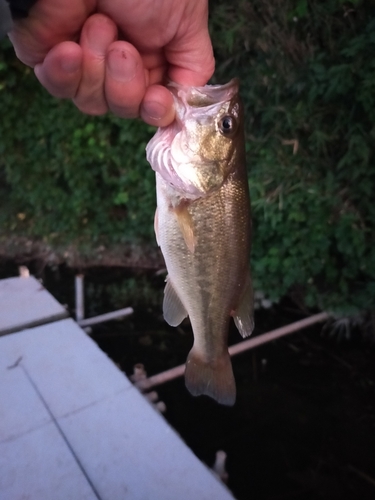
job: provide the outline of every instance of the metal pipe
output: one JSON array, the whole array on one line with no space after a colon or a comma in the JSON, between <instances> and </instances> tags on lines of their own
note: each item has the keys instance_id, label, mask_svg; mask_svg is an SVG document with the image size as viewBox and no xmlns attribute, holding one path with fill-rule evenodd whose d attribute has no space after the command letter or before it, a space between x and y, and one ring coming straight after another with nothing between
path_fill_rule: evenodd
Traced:
<instances>
[{"instance_id":1,"label":"metal pipe","mask_svg":"<svg viewBox=\"0 0 375 500\"><path fill-rule=\"evenodd\" d=\"M83 320L84 316L84 289L83 285L84 277L83 273L75 276L75 312L76 320L78 323Z\"/></svg>"},{"instance_id":2,"label":"metal pipe","mask_svg":"<svg viewBox=\"0 0 375 500\"><path fill-rule=\"evenodd\" d=\"M279 328L272 331L242 342L232 346L228 349L231 356L233 356L263 344L305 328L314 324L327 320L331 316L327 313L323 312Z\"/></svg>"},{"instance_id":3,"label":"metal pipe","mask_svg":"<svg viewBox=\"0 0 375 500\"><path fill-rule=\"evenodd\" d=\"M140 381L134 384L141 389L149 389L156 386L167 382L184 375L185 369L185 364L183 364L150 377Z\"/></svg>"},{"instance_id":4,"label":"metal pipe","mask_svg":"<svg viewBox=\"0 0 375 500\"><path fill-rule=\"evenodd\" d=\"M91 318L76 320L80 327L84 327L102 323L108 321L131 315L135 311L130 307L126 308L96 316Z\"/></svg>"},{"instance_id":5,"label":"metal pipe","mask_svg":"<svg viewBox=\"0 0 375 500\"><path fill-rule=\"evenodd\" d=\"M327 313L323 312L279 328L251 339L239 343L233 346L229 347L229 354L232 356L239 354L247 350L252 349L266 343L281 337L295 332L320 322L326 321L331 316ZM183 375L185 371L185 364L183 364L143 380L136 384L141 388L150 388L170 381Z\"/></svg>"}]
</instances>

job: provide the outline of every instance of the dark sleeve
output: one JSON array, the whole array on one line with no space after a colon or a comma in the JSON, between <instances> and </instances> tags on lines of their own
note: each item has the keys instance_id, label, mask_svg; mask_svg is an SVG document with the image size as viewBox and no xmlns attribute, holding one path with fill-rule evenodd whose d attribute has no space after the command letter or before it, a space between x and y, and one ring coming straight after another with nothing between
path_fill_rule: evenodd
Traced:
<instances>
[{"instance_id":1,"label":"dark sleeve","mask_svg":"<svg viewBox=\"0 0 375 500\"><path fill-rule=\"evenodd\" d=\"M0 39L2 39L11 28L12 26L12 19L10 9L8 3L4 0L0 0Z\"/></svg>"},{"instance_id":2,"label":"dark sleeve","mask_svg":"<svg viewBox=\"0 0 375 500\"><path fill-rule=\"evenodd\" d=\"M29 9L31 8L36 1L37 0L8 0L8 2L12 16L15 19L20 18L27 17Z\"/></svg>"},{"instance_id":3,"label":"dark sleeve","mask_svg":"<svg viewBox=\"0 0 375 500\"><path fill-rule=\"evenodd\" d=\"M37 0L0 0L0 39L4 37L6 33L10 31L12 27L12 19L27 17L29 10L36 1Z\"/></svg>"}]
</instances>

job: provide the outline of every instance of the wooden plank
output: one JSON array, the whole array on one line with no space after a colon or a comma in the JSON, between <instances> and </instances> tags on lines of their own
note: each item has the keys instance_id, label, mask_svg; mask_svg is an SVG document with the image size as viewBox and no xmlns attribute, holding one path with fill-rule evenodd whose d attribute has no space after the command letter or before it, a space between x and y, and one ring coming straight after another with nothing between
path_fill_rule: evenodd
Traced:
<instances>
[{"instance_id":1,"label":"wooden plank","mask_svg":"<svg viewBox=\"0 0 375 500\"><path fill-rule=\"evenodd\" d=\"M51 422L63 438L78 466L70 475L65 476L65 488L73 488L74 483L80 476L78 469L83 473L97 498L104 500L121 500L128 497L134 500L156 499L171 500L189 500L196 497L202 500L231 500L232 495L197 458L156 410L151 406L126 377L72 319L66 319L0 338L0 384L7 384L8 388L0 391L2 417L0 421L0 463L1 477L11 476L27 486L36 483L38 487L23 490L29 500L60 497L40 494L45 474L48 474L48 484L54 484L57 492L61 482L61 473L52 454ZM20 486L16 496L1 496L2 491L14 492L6 482L7 491L2 488L0 479L0 500L17 500L22 498ZM26 400L31 411L25 408L24 417L16 417ZM82 494L66 494L60 498L87 498ZM22 445L27 452L19 461ZM35 398L39 400L46 411L42 411ZM17 452L12 448L11 441L17 446ZM1 432L2 422L8 422ZM46 424L46 413L51 417ZM47 460L52 467L46 468ZM37 456L32 455L35 448ZM18 419L17 425L11 424ZM44 461L43 448L46 452Z\"/></svg>"},{"instance_id":2,"label":"wooden plank","mask_svg":"<svg viewBox=\"0 0 375 500\"><path fill-rule=\"evenodd\" d=\"M0 335L10 333L42 324L67 317L68 314L66 310L33 276L28 277L17 277L0 280Z\"/></svg>"}]
</instances>

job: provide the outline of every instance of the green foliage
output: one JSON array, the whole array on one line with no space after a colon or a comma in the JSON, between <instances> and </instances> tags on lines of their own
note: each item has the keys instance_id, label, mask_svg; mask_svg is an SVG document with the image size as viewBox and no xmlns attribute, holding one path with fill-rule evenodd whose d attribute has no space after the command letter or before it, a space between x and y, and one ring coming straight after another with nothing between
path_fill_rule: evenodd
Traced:
<instances>
[{"instance_id":1,"label":"green foliage","mask_svg":"<svg viewBox=\"0 0 375 500\"><path fill-rule=\"evenodd\" d=\"M374 236L375 206L373 202L375 183L374 155L375 121L375 20L370 3L359 0L239 0L235 2L216 0L211 2L210 28L217 61L214 83L224 83L234 76L240 76L247 120L246 132L254 231L252 262L255 287L276 301L287 292L298 293L308 306L347 312L372 308L375 295L375 267ZM152 220L155 203L153 172L146 163L144 148L153 131L138 121L124 121L111 116L95 118L82 115L69 103L50 98L36 81L31 71L16 61L9 44L4 43L0 58L0 107L2 114L0 125L0 220L2 231L43 237L51 242L74 241L95 243L99 239L111 243L153 239Z\"/></svg>"},{"instance_id":2,"label":"green foliage","mask_svg":"<svg viewBox=\"0 0 375 500\"><path fill-rule=\"evenodd\" d=\"M214 41L218 40L216 54L218 66L216 81L224 81L233 76L240 76L247 119L247 145L253 213L254 233L252 262L255 285L275 300L289 291L298 290L307 305L349 312L373 307L375 284L375 253L373 249L375 230L375 206L373 202L375 183L374 154L375 112L375 19L370 8L360 1L346 2L335 0L325 1L242 1L235 3L212 2L212 31Z\"/></svg>"},{"instance_id":3,"label":"green foliage","mask_svg":"<svg viewBox=\"0 0 375 500\"><path fill-rule=\"evenodd\" d=\"M109 239L114 242L128 241L135 238L149 238L152 234L152 223L155 206L154 176L146 161L144 150L153 130L139 121L125 121L110 115L95 118L83 115L70 102L54 99L45 92L28 69L15 61L12 49L5 44L0 59L0 104L3 118L0 123L0 167L2 174L0 223L3 230L44 237L50 241L90 240L94 242L101 238Z\"/></svg>"}]
</instances>

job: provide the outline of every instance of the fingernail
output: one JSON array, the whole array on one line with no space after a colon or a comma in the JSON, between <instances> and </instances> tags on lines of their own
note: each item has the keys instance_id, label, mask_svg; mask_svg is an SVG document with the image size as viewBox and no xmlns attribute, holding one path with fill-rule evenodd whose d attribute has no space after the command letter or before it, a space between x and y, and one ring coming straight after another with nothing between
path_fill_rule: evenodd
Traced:
<instances>
[{"instance_id":1,"label":"fingernail","mask_svg":"<svg viewBox=\"0 0 375 500\"><path fill-rule=\"evenodd\" d=\"M142 114L146 114L151 118L156 120L160 120L166 115L167 111L166 107L158 102L154 101L147 101L149 102L144 102L142 106Z\"/></svg>"},{"instance_id":2,"label":"fingernail","mask_svg":"<svg viewBox=\"0 0 375 500\"><path fill-rule=\"evenodd\" d=\"M132 55L122 50L111 50L108 55L108 68L111 76L116 80L123 82L130 82L135 76L137 68L137 63Z\"/></svg>"}]
</instances>

